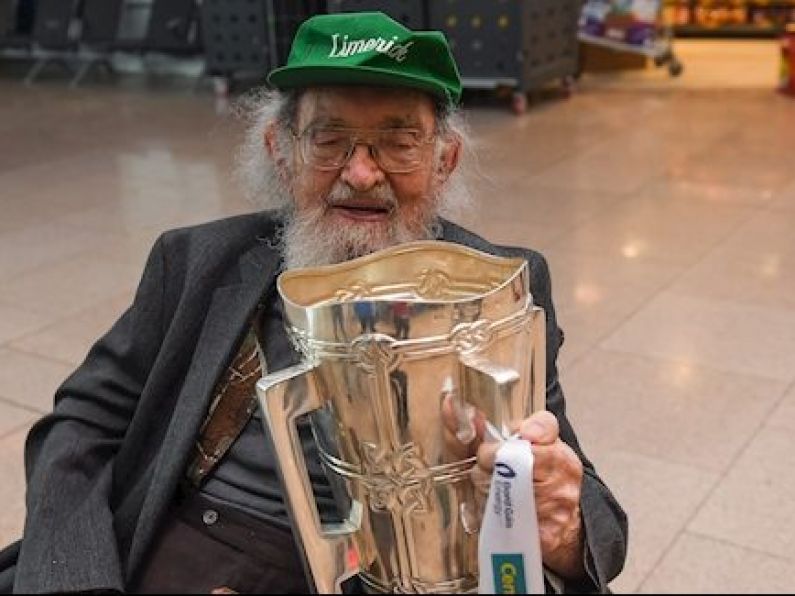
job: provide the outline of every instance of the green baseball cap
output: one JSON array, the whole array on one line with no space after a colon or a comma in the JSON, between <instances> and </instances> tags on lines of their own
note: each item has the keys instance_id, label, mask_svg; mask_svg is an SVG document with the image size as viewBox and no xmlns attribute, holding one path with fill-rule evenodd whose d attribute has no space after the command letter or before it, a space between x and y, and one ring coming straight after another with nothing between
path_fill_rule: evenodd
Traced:
<instances>
[{"instance_id":1,"label":"green baseball cap","mask_svg":"<svg viewBox=\"0 0 795 596\"><path fill-rule=\"evenodd\" d=\"M316 15L303 22L296 33L286 65L271 71L267 81L279 90L317 85L363 85L408 87L421 90L452 104L458 104L461 96L460 76L445 36L440 31L413 31L381 12L359 12Z\"/></svg>"}]
</instances>

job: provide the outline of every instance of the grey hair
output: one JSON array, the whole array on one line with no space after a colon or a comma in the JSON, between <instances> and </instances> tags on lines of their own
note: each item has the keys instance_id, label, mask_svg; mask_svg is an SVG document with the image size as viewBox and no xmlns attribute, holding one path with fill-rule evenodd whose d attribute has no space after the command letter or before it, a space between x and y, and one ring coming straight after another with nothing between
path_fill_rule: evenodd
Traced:
<instances>
[{"instance_id":1,"label":"grey hair","mask_svg":"<svg viewBox=\"0 0 795 596\"><path fill-rule=\"evenodd\" d=\"M280 174L277 165L265 146L265 134L273 126L277 152L282 155L286 155L292 127L296 120L301 92L271 90L260 88L245 95L235 105L235 114L244 120L246 127L244 139L236 154L234 176L247 199L260 209L288 212L292 209L292 197L287 183ZM446 141L456 138L460 140L461 152L459 165L447 180L440 194L437 209L440 216L457 220L467 216L472 207L473 203L466 174L469 169L468 164L474 157L469 129L461 111L453 106L438 103L436 107L437 125L440 139L437 145L436 158L440 155Z\"/></svg>"},{"instance_id":2,"label":"grey hair","mask_svg":"<svg viewBox=\"0 0 795 596\"><path fill-rule=\"evenodd\" d=\"M246 124L245 136L236 154L234 177L247 199L260 209L282 211L291 207L290 194L278 171L276 162L272 159L265 144L265 136L270 127L274 126L275 138L277 149L286 148L291 125L296 120L299 98L298 94L260 88L245 95L235 104L235 112Z\"/></svg>"}]
</instances>

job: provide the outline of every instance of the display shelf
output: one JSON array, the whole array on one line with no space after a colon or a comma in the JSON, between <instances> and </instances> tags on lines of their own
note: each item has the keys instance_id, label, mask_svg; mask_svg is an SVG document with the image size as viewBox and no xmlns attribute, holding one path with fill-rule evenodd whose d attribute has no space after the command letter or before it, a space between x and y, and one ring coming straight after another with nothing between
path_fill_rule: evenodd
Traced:
<instances>
[{"instance_id":1,"label":"display shelf","mask_svg":"<svg viewBox=\"0 0 795 596\"><path fill-rule=\"evenodd\" d=\"M673 27L676 35L682 37L774 37L780 35L789 23L795 22L795 0L665 0L664 20Z\"/></svg>"},{"instance_id":2,"label":"display shelf","mask_svg":"<svg viewBox=\"0 0 795 596\"><path fill-rule=\"evenodd\" d=\"M676 37L681 38L767 38L778 37L784 30L785 26L768 26L764 27L755 25L726 25L715 27L710 27L695 25L676 25L673 29Z\"/></svg>"}]
</instances>

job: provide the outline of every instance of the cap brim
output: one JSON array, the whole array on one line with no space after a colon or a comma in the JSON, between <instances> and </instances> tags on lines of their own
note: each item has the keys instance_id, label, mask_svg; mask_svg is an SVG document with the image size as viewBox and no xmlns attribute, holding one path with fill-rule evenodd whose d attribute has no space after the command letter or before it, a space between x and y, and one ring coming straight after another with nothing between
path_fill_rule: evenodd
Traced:
<instances>
[{"instance_id":1,"label":"cap brim","mask_svg":"<svg viewBox=\"0 0 795 596\"><path fill-rule=\"evenodd\" d=\"M421 90L441 99L453 103L457 101L445 87L431 83L424 78L373 67L363 66L286 66L273 70L268 77L269 83L280 89L326 85L366 85L396 87L406 87Z\"/></svg>"}]
</instances>

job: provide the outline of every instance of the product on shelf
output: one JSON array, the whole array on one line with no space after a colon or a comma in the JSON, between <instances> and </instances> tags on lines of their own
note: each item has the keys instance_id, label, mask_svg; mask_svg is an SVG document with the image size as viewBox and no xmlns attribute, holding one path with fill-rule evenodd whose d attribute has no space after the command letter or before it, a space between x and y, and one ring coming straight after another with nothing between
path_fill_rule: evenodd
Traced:
<instances>
[{"instance_id":1,"label":"product on shelf","mask_svg":"<svg viewBox=\"0 0 795 596\"><path fill-rule=\"evenodd\" d=\"M776 34L784 30L787 24L795 22L795 0L665 0L665 16L666 22L678 28L678 32L712 34L743 35Z\"/></svg>"},{"instance_id":2,"label":"product on shelf","mask_svg":"<svg viewBox=\"0 0 795 596\"><path fill-rule=\"evenodd\" d=\"M633 45L647 45L653 43L656 33L658 22L658 16L661 6L661 0L587 0L583 9L581 23L581 30L590 35Z\"/></svg>"}]
</instances>

